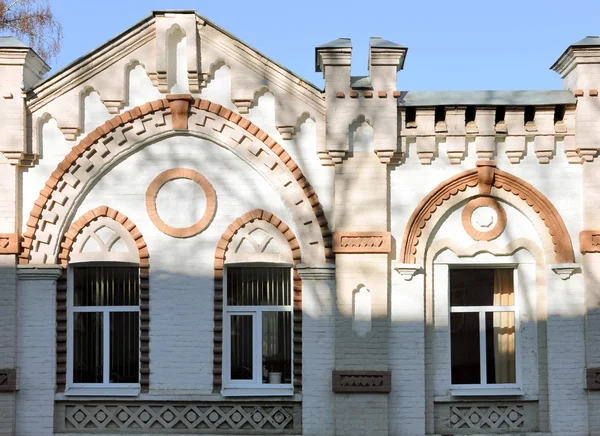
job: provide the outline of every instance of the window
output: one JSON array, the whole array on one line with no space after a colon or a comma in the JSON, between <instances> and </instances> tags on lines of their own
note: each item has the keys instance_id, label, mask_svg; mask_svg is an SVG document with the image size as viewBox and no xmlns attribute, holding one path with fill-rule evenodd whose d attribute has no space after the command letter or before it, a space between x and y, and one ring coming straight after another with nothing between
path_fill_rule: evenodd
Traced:
<instances>
[{"instance_id":1,"label":"window","mask_svg":"<svg viewBox=\"0 0 600 436\"><path fill-rule=\"evenodd\" d=\"M450 323L451 357L451 379L452 387L487 387L491 388L508 387L517 387L517 331L516 327L517 313L513 280L514 268L491 269L450 269Z\"/></svg>"},{"instance_id":2,"label":"window","mask_svg":"<svg viewBox=\"0 0 600 436\"><path fill-rule=\"evenodd\" d=\"M98 388L109 388L111 393L133 394L139 391L140 372L139 367L140 339L139 266L125 266L89 265L70 268L69 286L67 299L68 317L68 393L85 395L91 392L98 394Z\"/></svg>"},{"instance_id":3,"label":"window","mask_svg":"<svg viewBox=\"0 0 600 436\"><path fill-rule=\"evenodd\" d=\"M224 382L223 395L292 395L292 324L293 312L291 282L291 268L270 266L227 266L226 271L226 292L224 304L224 357L223 376Z\"/></svg>"}]
</instances>

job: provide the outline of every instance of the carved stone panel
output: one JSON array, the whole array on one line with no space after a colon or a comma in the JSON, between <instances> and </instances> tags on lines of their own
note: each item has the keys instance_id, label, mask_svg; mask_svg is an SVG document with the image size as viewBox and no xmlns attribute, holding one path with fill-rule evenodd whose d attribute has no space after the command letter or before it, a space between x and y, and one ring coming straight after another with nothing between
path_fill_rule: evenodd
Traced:
<instances>
[{"instance_id":1,"label":"carved stone panel","mask_svg":"<svg viewBox=\"0 0 600 436\"><path fill-rule=\"evenodd\" d=\"M537 402L533 401L526 402L522 401L495 401L483 402L458 401L445 403L435 403L434 409L435 419L435 433L448 434L479 434L483 433L490 434L524 433L538 431L538 419Z\"/></svg>"},{"instance_id":2,"label":"carved stone panel","mask_svg":"<svg viewBox=\"0 0 600 436\"><path fill-rule=\"evenodd\" d=\"M391 392L391 371L366 371L358 370L354 371L350 370L334 370L332 374L332 388L333 392L342 393L387 393Z\"/></svg>"},{"instance_id":3,"label":"carved stone panel","mask_svg":"<svg viewBox=\"0 0 600 436\"><path fill-rule=\"evenodd\" d=\"M600 253L600 230L586 230L580 232L580 250L582 254L589 253Z\"/></svg>"},{"instance_id":4,"label":"carved stone panel","mask_svg":"<svg viewBox=\"0 0 600 436\"><path fill-rule=\"evenodd\" d=\"M16 234L8 234L0 233L0 254L19 254L19 247L20 235L15 233Z\"/></svg>"},{"instance_id":5,"label":"carved stone panel","mask_svg":"<svg viewBox=\"0 0 600 436\"><path fill-rule=\"evenodd\" d=\"M586 390L600 390L600 368L597 367L593 368L586 368Z\"/></svg>"},{"instance_id":6,"label":"carved stone panel","mask_svg":"<svg viewBox=\"0 0 600 436\"><path fill-rule=\"evenodd\" d=\"M335 253L391 253L391 232L335 232L333 235L333 247Z\"/></svg>"},{"instance_id":7,"label":"carved stone panel","mask_svg":"<svg viewBox=\"0 0 600 436\"><path fill-rule=\"evenodd\" d=\"M247 401L225 402L121 401L73 401L71 402L56 402L55 407L55 431L62 433L94 433L102 432L117 433L164 434L168 433L187 434L225 434L229 435L242 434L274 434L278 435L301 434L301 402L265 402Z\"/></svg>"},{"instance_id":8,"label":"carved stone panel","mask_svg":"<svg viewBox=\"0 0 600 436\"><path fill-rule=\"evenodd\" d=\"M17 390L17 382L16 369L12 368L6 369L0 369L0 392L13 392Z\"/></svg>"}]
</instances>

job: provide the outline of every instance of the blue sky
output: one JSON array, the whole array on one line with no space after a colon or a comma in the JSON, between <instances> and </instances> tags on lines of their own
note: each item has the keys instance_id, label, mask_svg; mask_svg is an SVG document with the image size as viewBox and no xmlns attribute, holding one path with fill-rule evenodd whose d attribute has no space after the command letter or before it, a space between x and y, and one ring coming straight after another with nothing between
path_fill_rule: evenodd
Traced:
<instances>
[{"instance_id":1,"label":"blue sky","mask_svg":"<svg viewBox=\"0 0 600 436\"><path fill-rule=\"evenodd\" d=\"M255 0L251 2L232 1L150 0L112 0L92 1L50 0L55 13L64 26L63 52L52 62L53 72L68 64L149 15L152 10L179 9L192 9L304 78L321 87L323 83L321 73L314 72L314 47L339 37L350 37L353 43L352 75L367 74L368 38L378 36L409 47L405 69L399 73L398 86L402 90L553 89L562 89L561 77L548 69L569 45L587 36L600 34L600 0L575 0L560 2L554 0L404 1L319 1L307 0L300 2Z\"/></svg>"}]
</instances>

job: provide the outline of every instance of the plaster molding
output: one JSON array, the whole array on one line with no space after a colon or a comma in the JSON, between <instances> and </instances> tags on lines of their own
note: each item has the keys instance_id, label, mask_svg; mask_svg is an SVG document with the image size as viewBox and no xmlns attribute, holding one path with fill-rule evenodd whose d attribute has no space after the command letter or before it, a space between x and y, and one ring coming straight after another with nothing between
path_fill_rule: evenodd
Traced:
<instances>
[{"instance_id":1,"label":"plaster molding","mask_svg":"<svg viewBox=\"0 0 600 436\"><path fill-rule=\"evenodd\" d=\"M293 326L294 330L293 357L294 362L302 362L302 280L297 268L301 265L302 259L300 244L291 228L276 216L261 209L256 209L243 215L229 225L219 240L215 253L214 268L214 332L213 339L214 343L213 350L214 355L213 366L213 393L220 393L222 386L222 351L223 329L223 301L224 297L223 284L224 267L227 262L227 253L229 249L229 245L240 230L250 223L260 220L266 221L278 230L286 239L292 252L293 266ZM302 385L302 376L301 365L293 365L293 384L295 390L301 391Z\"/></svg>"},{"instance_id":2,"label":"plaster molding","mask_svg":"<svg viewBox=\"0 0 600 436\"><path fill-rule=\"evenodd\" d=\"M317 281L326 280L335 280L336 268L334 264L316 265L311 265L297 264L296 267L298 273L302 280L313 280Z\"/></svg>"},{"instance_id":3,"label":"plaster molding","mask_svg":"<svg viewBox=\"0 0 600 436\"><path fill-rule=\"evenodd\" d=\"M468 202L464 208L461 216L463 227L469 236L476 241L490 241L500 236L503 232L506 226L507 221L506 212L499 202L491 197L476 197ZM479 207L486 207L490 208L495 212L497 221L494 226L486 231L477 230L472 223L473 218L472 215Z\"/></svg>"},{"instance_id":4,"label":"plaster molding","mask_svg":"<svg viewBox=\"0 0 600 436\"><path fill-rule=\"evenodd\" d=\"M20 280L44 280L55 281L60 277L62 270L61 265L48 264L43 265L18 265L17 270L17 275Z\"/></svg>"},{"instance_id":5,"label":"plaster molding","mask_svg":"<svg viewBox=\"0 0 600 436\"><path fill-rule=\"evenodd\" d=\"M159 174L151 183L147 189L146 196L146 210L153 224L162 232L175 238L186 238L194 236L205 230L211 223L216 213L217 203L216 193L211 183L201 174L191 169L179 168L167 170ZM178 179L187 179L195 182L203 189L206 199L206 207L202 218L197 222L191 226L179 228L167 225L159 216L156 207L156 200L159 192L163 185L169 182Z\"/></svg>"},{"instance_id":6,"label":"plaster molding","mask_svg":"<svg viewBox=\"0 0 600 436\"><path fill-rule=\"evenodd\" d=\"M354 393L358 394L365 393L390 393L391 389L392 375L391 371L354 370L333 370L332 375L332 391L336 393Z\"/></svg>"},{"instance_id":7,"label":"plaster molding","mask_svg":"<svg viewBox=\"0 0 600 436\"><path fill-rule=\"evenodd\" d=\"M562 280L566 280L570 278L574 274L581 271L580 265L576 263L562 263L558 264L550 264L549 266L552 271L559 276Z\"/></svg>"},{"instance_id":8,"label":"plaster molding","mask_svg":"<svg viewBox=\"0 0 600 436\"><path fill-rule=\"evenodd\" d=\"M333 251L336 253L351 253L356 254L379 253L391 253L391 232L378 232L333 232Z\"/></svg>"},{"instance_id":9,"label":"plaster molding","mask_svg":"<svg viewBox=\"0 0 600 436\"><path fill-rule=\"evenodd\" d=\"M12 166L18 166L26 168L33 167L38 155L34 153L29 153L21 151L0 151Z\"/></svg>"},{"instance_id":10,"label":"plaster molding","mask_svg":"<svg viewBox=\"0 0 600 436\"><path fill-rule=\"evenodd\" d=\"M560 215L554 206L543 194L523 180L506 172L498 170L495 166L495 162L477 162L477 168L465 171L441 183L422 200L412 214L406 227L400 252L400 260L404 263L417 263L417 249L424 230L434 214L442 204L460 192L477 187L480 195L489 195L492 187L509 192L525 201L539 216L547 228L553 244L554 258L554 263L574 263L574 255L572 245L568 231Z\"/></svg>"},{"instance_id":11,"label":"plaster molding","mask_svg":"<svg viewBox=\"0 0 600 436\"><path fill-rule=\"evenodd\" d=\"M411 281L414 276L423 272L423 266L418 264L399 264L394 265L394 268L402 277L405 281Z\"/></svg>"},{"instance_id":12,"label":"plaster molding","mask_svg":"<svg viewBox=\"0 0 600 436\"><path fill-rule=\"evenodd\" d=\"M188 95L176 95L143 104L109 120L85 137L62 161L48 179L32 209L23 236L23 248L20 254L20 263L52 263L60 250L58 237L65 232L71 217L82 197L114 162L133 152L142 145L162 134L186 133L204 137L222 145L254 167L274 188L284 200L297 229L301 229L305 237L305 256L312 262L332 262L334 255L332 250L331 234L325 213L316 193L297 164L281 145L253 123L228 109L207 100L193 99ZM180 127L185 123L188 130L174 130L173 126Z\"/></svg>"}]
</instances>

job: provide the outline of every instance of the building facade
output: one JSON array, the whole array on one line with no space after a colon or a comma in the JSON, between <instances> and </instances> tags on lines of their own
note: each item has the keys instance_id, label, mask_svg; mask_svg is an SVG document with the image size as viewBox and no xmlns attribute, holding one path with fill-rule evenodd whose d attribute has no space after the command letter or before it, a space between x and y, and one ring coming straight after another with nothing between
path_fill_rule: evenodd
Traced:
<instances>
[{"instance_id":1,"label":"building facade","mask_svg":"<svg viewBox=\"0 0 600 436\"><path fill-rule=\"evenodd\" d=\"M58 434L393 435L503 434L552 435L600 435L600 159L600 37L590 37L570 46L552 67L563 78L565 91L410 92L397 90L397 72L402 69L408 48L376 37L370 40L368 77L350 76L351 41L340 39L315 48L315 67L326 79L322 91L192 11L159 11L46 79L47 66L32 49L12 38L0 38L0 312L0 435L45 436Z\"/></svg>"}]
</instances>

